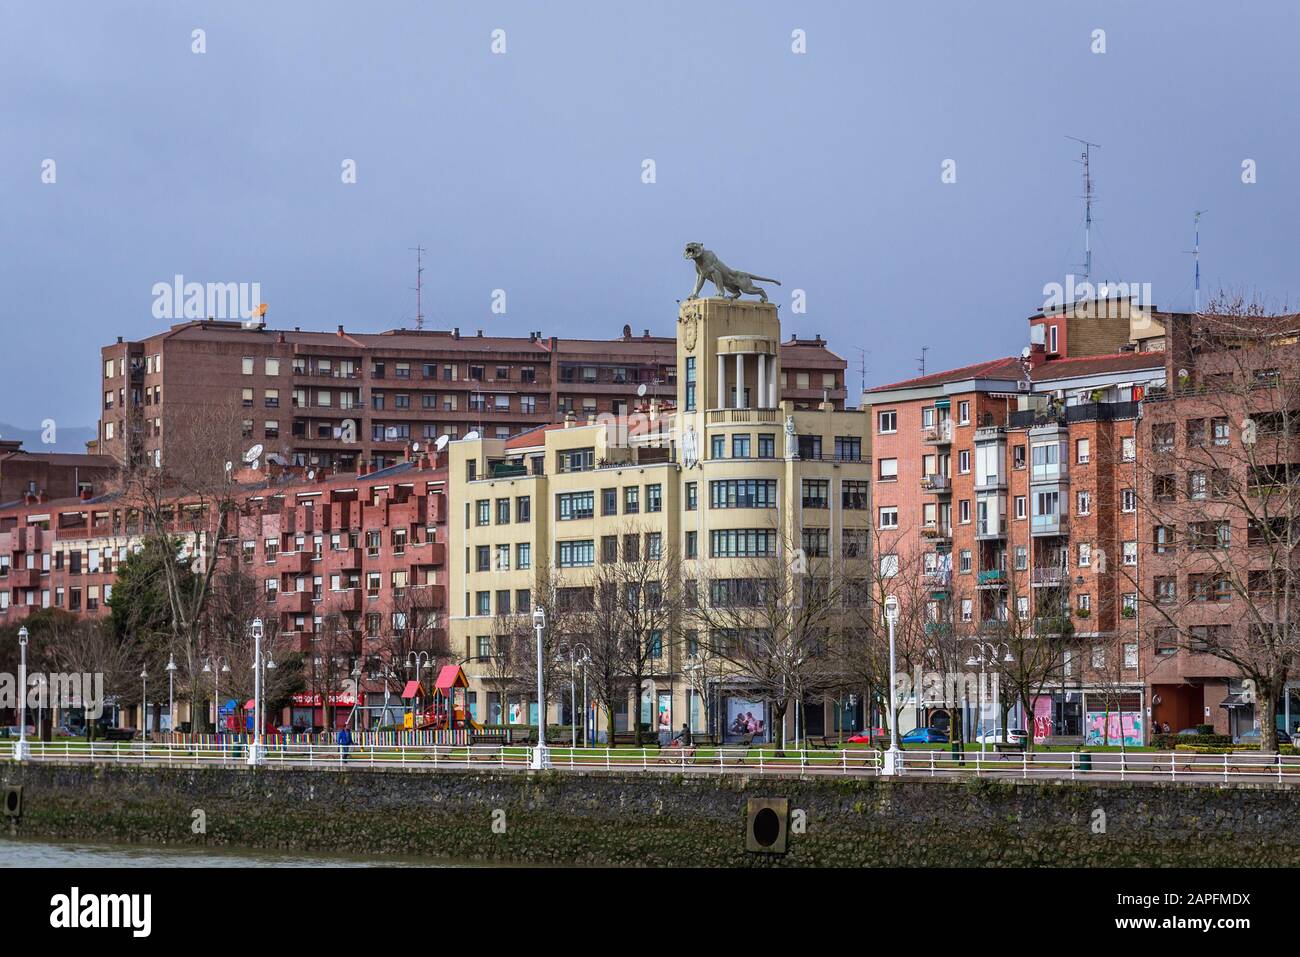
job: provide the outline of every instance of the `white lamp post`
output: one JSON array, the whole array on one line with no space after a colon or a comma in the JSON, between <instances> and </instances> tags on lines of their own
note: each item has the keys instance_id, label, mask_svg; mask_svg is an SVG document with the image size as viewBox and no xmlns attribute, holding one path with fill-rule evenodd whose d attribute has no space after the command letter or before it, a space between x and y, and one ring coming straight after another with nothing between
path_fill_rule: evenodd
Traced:
<instances>
[{"instance_id":1,"label":"white lamp post","mask_svg":"<svg viewBox=\"0 0 1300 957\"><path fill-rule=\"evenodd\" d=\"M205 658L202 673L212 673L214 684L213 715L213 723L214 731L219 731L218 723L219 715L219 673L223 672L228 674L230 670L228 662L224 656L219 655L214 658ZM212 667L215 662L221 662L219 667Z\"/></svg>"},{"instance_id":2,"label":"white lamp post","mask_svg":"<svg viewBox=\"0 0 1300 957\"><path fill-rule=\"evenodd\" d=\"M897 725L898 712L896 698L896 658L895 627L899 612L899 603L897 597L889 594L884 601L889 640L889 692L890 714L890 746L884 756L882 774L889 776L901 774L902 770L900 759L901 753L898 746Z\"/></svg>"},{"instance_id":3,"label":"white lamp post","mask_svg":"<svg viewBox=\"0 0 1300 957\"><path fill-rule=\"evenodd\" d=\"M148 721L147 704L147 667L143 667L140 675L142 682L142 700L141 707L142 711L141 730L141 737L142 741L147 740L147 725Z\"/></svg>"},{"instance_id":4,"label":"white lamp post","mask_svg":"<svg viewBox=\"0 0 1300 957\"><path fill-rule=\"evenodd\" d=\"M176 724L174 706L174 674L177 669L173 656L169 654L169 661L166 667L169 683L169 732L175 733Z\"/></svg>"},{"instance_id":5,"label":"white lamp post","mask_svg":"<svg viewBox=\"0 0 1300 957\"><path fill-rule=\"evenodd\" d=\"M25 625L19 628L18 637L20 652L19 679L18 686L20 699L19 718L19 739L13 750L13 759L17 761L25 760L28 756L28 747L25 734L26 716L26 684L27 680L26 655L26 650L29 638L29 632Z\"/></svg>"},{"instance_id":6,"label":"white lamp post","mask_svg":"<svg viewBox=\"0 0 1300 957\"><path fill-rule=\"evenodd\" d=\"M532 618L536 636L537 652L538 741L533 753L529 768L536 770L549 769L551 765L549 753L545 741L545 727L546 721L543 670L543 654L542 647L545 618L544 610L539 606L533 612Z\"/></svg>"},{"instance_id":7,"label":"white lamp post","mask_svg":"<svg viewBox=\"0 0 1300 957\"><path fill-rule=\"evenodd\" d=\"M247 763L251 765L263 764L264 758L262 746L261 719L262 671L261 666L261 641L263 634L263 622L260 617L254 619L250 626L255 643L253 663L255 681L253 738L248 750Z\"/></svg>"}]
</instances>

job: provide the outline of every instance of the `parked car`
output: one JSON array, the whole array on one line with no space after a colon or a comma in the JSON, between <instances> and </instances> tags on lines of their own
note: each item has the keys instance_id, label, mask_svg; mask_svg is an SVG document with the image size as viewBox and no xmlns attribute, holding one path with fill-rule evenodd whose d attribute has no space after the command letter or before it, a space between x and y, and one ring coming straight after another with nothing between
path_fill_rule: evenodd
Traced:
<instances>
[{"instance_id":1,"label":"parked car","mask_svg":"<svg viewBox=\"0 0 1300 957\"><path fill-rule=\"evenodd\" d=\"M862 731L846 739L847 743L851 743L868 744L889 739L889 731L885 728L877 727Z\"/></svg>"},{"instance_id":2,"label":"parked car","mask_svg":"<svg viewBox=\"0 0 1300 957\"><path fill-rule=\"evenodd\" d=\"M1006 744L1021 745L1025 744L1028 738L1028 732L1024 729L1013 728L1009 729L995 728L975 737L975 744Z\"/></svg>"},{"instance_id":3,"label":"parked car","mask_svg":"<svg viewBox=\"0 0 1300 957\"><path fill-rule=\"evenodd\" d=\"M949 740L947 733L930 728L918 728L900 737L900 744L946 744Z\"/></svg>"},{"instance_id":4,"label":"parked car","mask_svg":"<svg viewBox=\"0 0 1300 957\"><path fill-rule=\"evenodd\" d=\"M1234 738L1234 744L1251 745L1256 746L1260 745L1262 736L1261 729L1253 728L1242 733ZM1292 738L1286 732L1279 730L1276 733L1278 746L1292 744Z\"/></svg>"}]
</instances>

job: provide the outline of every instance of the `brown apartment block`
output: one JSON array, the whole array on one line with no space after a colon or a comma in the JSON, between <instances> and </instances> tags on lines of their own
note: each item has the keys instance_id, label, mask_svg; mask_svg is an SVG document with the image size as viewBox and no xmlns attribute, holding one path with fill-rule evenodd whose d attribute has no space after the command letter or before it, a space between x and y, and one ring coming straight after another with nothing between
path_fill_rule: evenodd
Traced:
<instances>
[{"instance_id":1,"label":"brown apartment block","mask_svg":"<svg viewBox=\"0 0 1300 957\"><path fill-rule=\"evenodd\" d=\"M73 453L26 451L19 440L0 440L0 503L12 502L25 498L58 498L102 492L115 470L113 459L104 456Z\"/></svg>"},{"instance_id":2,"label":"brown apartment block","mask_svg":"<svg viewBox=\"0 0 1300 957\"><path fill-rule=\"evenodd\" d=\"M269 329L236 321L189 321L139 341L118 341L101 349L101 414L96 451L120 461L144 461L158 456L179 416L235 408L245 436L293 466L354 469L362 463L377 469L396 463L408 443L429 443L444 435L454 439L475 432L490 438L506 437L540 425L600 413L624 414L640 398L672 399L676 391L675 339L634 333L626 326L620 338L608 340L484 336L483 332L391 330L380 334ZM786 393L801 408L816 408L825 397L838 409L844 408L846 363L818 336L813 340L793 338L781 346Z\"/></svg>"},{"instance_id":3,"label":"brown apartment block","mask_svg":"<svg viewBox=\"0 0 1300 957\"><path fill-rule=\"evenodd\" d=\"M1033 714L1012 716L1040 740L1088 741L1121 708L1145 735L1150 698L1138 639L1141 611L1131 580L1141 556L1136 423L1146 390L1165 381L1164 314L1111 300L1030 316L1030 345L1021 354L873 388L863 398L871 408L875 469L877 548L885 566L918 567L932 588L932 606L948 603L957 622L977 637L1005 634L1010 615L1048 642L1065 633L1073 634L1073 652L1063 651L1060 679L1034 702ZM990 729L1001 723L997 711L986 706L982 727ZM967 733L976 732L978 720L971 716Z\"/></svg>"}]
</instances>

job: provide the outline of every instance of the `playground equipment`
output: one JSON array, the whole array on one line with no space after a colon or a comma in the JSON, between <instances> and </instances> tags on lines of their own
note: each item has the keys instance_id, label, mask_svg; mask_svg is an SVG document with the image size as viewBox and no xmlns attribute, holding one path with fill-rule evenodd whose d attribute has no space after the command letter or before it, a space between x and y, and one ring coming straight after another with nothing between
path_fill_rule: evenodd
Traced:
<instances>
[{"instance_id":1,"label":"playground equipment","mask_svg":"<svg viewBox=\"0 0 1300 957\"><path fill-rule=\"evenodd\" d=\"M468 704L468 680L463 671L458 665L446 665L439 672L427 707L412 718L408 715L408 728L412 726L419 730L482 730L483 726L470 716ZM401 696L409 700L422 697L422 689L417 681L410 681Z\"/></svg>"}]
</instances>

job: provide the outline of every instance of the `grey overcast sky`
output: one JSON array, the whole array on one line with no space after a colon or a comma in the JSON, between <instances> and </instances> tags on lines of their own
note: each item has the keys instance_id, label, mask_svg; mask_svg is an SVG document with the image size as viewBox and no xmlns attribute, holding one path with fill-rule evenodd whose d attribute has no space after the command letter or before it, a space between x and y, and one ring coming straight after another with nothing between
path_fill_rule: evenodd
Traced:
<instances>
[{"instance_id":1,"label":"grey overcast sky","mask_svg":"<svg viewBox=\"0 0 1300 957\"><path fill-rule=\"evenodd\" d=\"M157 330L151 288L157 281L260 282L271 326L379 331L414 321L414 245L426 246L425 313L430 326L612 338L625 324L668 334L694 273L680 255L685 241L700 240L734 267L776 277L786 332L826 335L857 376L858 348L866 349L868 384L911 376L923 345L931 371L1017 351L1025 342L1025 318L1082 260L1081 168L1072 135L1096 142L1095 277L1149 283L1162 308L1192 305L1192 211L1206 208L1201 237L1203 286L1245 288L1296 303L1297 158L1300 154L1300 6L1281 2L774 2L759 0L476 2L177 0L50 2L0 2L0 285L6 374L0 381L0 422L89 425L97 418L98 346ZM792 290L806 290L807 313L791 313ZM493 289L506 290L506 315L491 312ZM956 160L956 183L940 182L944 160ZM342 183L341 164L355 159L357 183ZM1257 183L1242 183L1243 160L1256 161ZM792 52L792 31L806 31L806 54ZM206 53L192 53L193 30L206 31ZM493 30L505 30L506 53L491 52ZM56 161L56 183L41 182L44 160ZM656 182L641 182L645 159L655 161ZM1105 30L1105 53L1093 53L1093 30Z\"/></svg>"}]
</instances>

